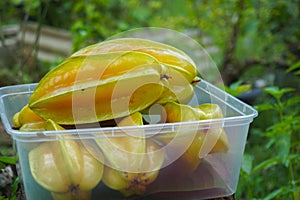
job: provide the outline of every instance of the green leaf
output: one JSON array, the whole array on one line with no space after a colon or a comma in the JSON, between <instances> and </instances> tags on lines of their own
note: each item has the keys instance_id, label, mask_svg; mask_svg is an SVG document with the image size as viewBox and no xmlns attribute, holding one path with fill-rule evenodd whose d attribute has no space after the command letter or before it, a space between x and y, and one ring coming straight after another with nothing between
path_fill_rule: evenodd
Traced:
<instances>
[{"instance_id":1,"label":"green leaf","mask_svg":"<svg viewBox=\"0 0 300 200\"><path fill-rule=\"evenodd\" d=\"M12 190L12 193L15 194L17 193L19 183L20 183L19 177L16 177L13 182L11 186Z\"/></svg>"},{"instance_id":2,"label":"green leaf","mask_svg":"<svg viewBox=\"0 0 300 200\"><path fill-rule=\"evenodd\" d=\"M288 106L292 106L298 103L300 103L300 96L296 96L294 97L290 97L292 98L288 99L286 105Z\"/></svg>"},{"instance_id":3,"label":"green leaf","mask_svg":"<svg viewBox=\"0 0 300 200\"><path fill-rule=\"evenodd\" d=\"M240 94L250 90L252 87L250 84L245 84L238 86L236 89L236 91Z\"/></svg>"},{"instance_id":4,"label":"green leaf","mask_svg":"<svg viewBox=\"0 0 300 200\"><path fill-rule=\"evenodd\" d=\"M287 164L286 160L288 155L289 155L291 143L290 138L290 134L284 134L286 135L282 135L277 139L279 140L275 143L275 147L277 147L279 156L281 159L282 163L284 163L286 167L287 165Z\"/></svg>"},{"instance_id":5,"label":"green leaf","mask_svg":"<svg viewBox=\"0 0 300 200\"><path fill-rule=\"evenodd\" d=\"M271 134L273 133L269 132L272 133L269 135L268 133L267 137L271 137L267 144L265 146L266 149L268 149L277 141L276 138L271 136Z\"/></svg>"},{"instance_id":6,"label":"green leaf","mask_svg":"<svg viewBox=\"0 0 300 200\"><path fill-rule=\"evenodd\" d=\"M300 157L299 154L289 154L286 159L285 164L287 166L289 166L291 162L294 162L295 164L300 161Z\"/></svg>"},{"instance_id":7,"label":"green leaf","mask_svg":"<svg viewBox=\"0 0 300 200\"><path fill-rule=\"evenodd\" d=\"M278 156L265 160L253 168L252 172L254 173L262 170L265 170L275 165L277 165L281 163L281 160L279 156Z\"/></svg>"},{"instance_id":8,"label":"green leaf","mask_svg":"<svg viewBox=\"0 0 300 200\"><path fill-rule=\"evenodd\" d=\"M0 169L6 168L5 167L6 165L4 163L0 162Z\"/></svg>"},{"instance_id":9,"label":"green leaf","mask_svg":"<svg viewBox=\"0 0 300 200\"><path fill-rule=\"evenodd\" d=\"M240 94L250 90L253 87L249 84L242 84L243 81L241 80L238 81L233 83L228 87L225 88L226 92L230 93L231 95L236 96L240 95Z\"/></svg>"},{"instance_id":10,"label":"green leaf","mask_svg":"<svg viewBox=\"0 0 300 200\"><path fill-rule=\"evenodd\" d=\"M273 87L268 87L264 88L264 91L272 96L277 99L279 99L285 94L291 92L295 90L294 88L287 88L279 89L279 87L275 86L271 86Z\"/></svg>"},{"instance_id":11,"label":"green leaf","mask_svg":"<svg viewBox=\"0 0 300 200\"><path fill-rule=\"evenodd\" d=\"M234 90L238 88L238 86L240 86L241 85L243 81L241 80L235 82L231 84L230 85L230 89L233 89Z\"/></svg>"},{"instance_id":12,"label":"green leaf","mask_svg":"<svg viewBox=\"0 0 300 200\"><path fill-rule=\"evenodd\" d=\"M255 108L256 108L258 112L270 110L274 110L275 108L272 104L268 103L263 103L265 104L256 105Z\"/></svg>"},{"instance_id":13,"label":"green leaf","mask_svg":"<svg viewBox=\"0 0 300 200\"><path fill-rule=\"evenodd\" d=\"M277 141L279 140L278 136L279 137L291 134L292 132L291 123L292 123L291 119L287 118L284 118L284 120L273 124L265 129L268 131L264 134L268 137L276 138L274 139Z\"/></svg>"},{"instance_id":14,"label":"green leaf","mask_svg":"<svg viewBox=\"0 0 300 200\"><path fill-rule=\"evenodd\" d=\"M281 195L287 194L290 190L290 189L286 187L282 187L272 192L264 198L262 199L265 200L269 200L273 199L278 196Z\"/></svg>"},{"instance_id":15,"label":"green leaf","mask_svg":"<svg viewBox=\"0 0 300 200\"><path fill-rule=\"evenodd\" d=\"M288 73L294 70L299 69L296 73L300 73L300 61L298 61L298 62L291 66L286 70L286 73Z\"/></svg>"},{"instance_id":16,"label":"green leaf","mask_svg":"<svg viewBox=\"0 0 300 200\"><path fill-rule=\"evenodd\" d=\"M276 98L280 93L279 92L279 87L275 86L271 86L273 87L268 87L264 88L264 92L265 92L271 95Z\"/></svg>"},{"instance_id":17,"label":"green leaf","mask_svg":"<svg viewBox=\"0 0 300 200\"><path fill-rule=\"evenodd\" d=\"M2 162L8 164L16 164L18 159L18 157L16 156L12 157L6 156L1 156L0 158L0 162Z\"/></svg>"},{"instance_id":18,"label":"green leaf","mask_svg":"<svg viewBox=\"0 0 300 200\"><path fill-rule=\"evenodd\" d=\"M292 129L295 130L299 130L300 128L300 116L291 116L292 120L291 118L290 122L292 126Z\"/></svg>"}]
</instances>

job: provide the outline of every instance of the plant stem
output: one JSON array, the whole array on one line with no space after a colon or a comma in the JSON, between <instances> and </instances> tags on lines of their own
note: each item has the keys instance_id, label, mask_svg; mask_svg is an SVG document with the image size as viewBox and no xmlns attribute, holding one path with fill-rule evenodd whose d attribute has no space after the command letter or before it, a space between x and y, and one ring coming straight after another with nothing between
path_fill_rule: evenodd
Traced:
<instances>
[{"instance_id":1,"label":"plant stem","mask_svg":"<svg viewBox=\"0 0 300 200\"><path fill-rule=\"evenodd\" d=\"M281 123L282 121L283 123L284 118L283 115L283 111L282 104L279 98L276 98L278 110Z\"/></svg>"},{"instance_id":2,"label":"plant stem","mask_svg":"<svg viewBox=\"0 0 300 200\"><path fill-rule=\"evenodd\" d=\"M298 189L297 191L296 191L293 189L297 187L295 184L295 180L293 167L293 163L291 162L289 165L289 180L292 187L293 191L292 193L293 197L294 200L298 200L300 196L299 195Z\"/></svg>"},{"instance_id":3,"label":"plant stem","mask_svg":"<svg viewBox=\"0 0 300 200\"><path fill-rule=\"evenodd\" d=\"M291 161L290 160L288 167L289 182L291 186L293 199L296 200L300 199L299 198L299 193L297 189L295 192L294 188L296 188L295 181L294 170L293 166L293 162ZM284 121L283 109L283 105L281 101L280 102L280 98L276 98L278 111L281 123L282 122ZM292 131L290 132L291 136L290 139L292 144L293 140L294 142L293 137L293 132L294 132L292 127L291 126ZM293 152L293 149L295 145L291 144L292 149L290 149L290 152Z\"/></svg>"},{"instance_id":4,"label":"plant stem","mask_svg":"<svg viewBox=\"0 0 300 200\"><path fill-rule=\"evenodd\" d=\"M293 159L289 164L289 176L290 182L292 186L293 192L293 199L296 200L300 199L299 189L295 190L293 189L297 188L296 181L294 180L297 180L297 177L295 177L293 163ZM291 127L291 142L296 141L298 141L296 135L297 130L295 130L295 129L292 122ZM298 153L297 150L298 145L297 144L293 144L292 143L290 152L293 154L294 153Z\"/></svg>"}]
</instances>

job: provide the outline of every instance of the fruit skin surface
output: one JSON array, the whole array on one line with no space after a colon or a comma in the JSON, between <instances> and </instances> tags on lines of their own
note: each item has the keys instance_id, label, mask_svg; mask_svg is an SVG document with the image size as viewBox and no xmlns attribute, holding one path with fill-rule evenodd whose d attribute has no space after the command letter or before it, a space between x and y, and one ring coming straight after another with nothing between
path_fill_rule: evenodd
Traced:
<instances>
[{"instance_id":1,"label":"fruit skin surface","mask_svg":"<svg viewBox=\"0 0 300 200\"><path fill-rule=\"evenodd\" d=\"M106 53L110 52L127 51L131 51L142 52L150 55L154 57L159 61L164 64L170 67L183 73L190 82L197 76L197 69L195 64L191 58L187 54L180 50L172 46L150 40L138 38L121 38L119 39L115 39L102 42L84 48L74 53L72 56L85 55L94 55Z\"/></svg>"},{"instance_id":2,"label":"fruit skin surface","mask_svg":"<svg viewBox=\"0 0 300 200\"><path fill-rule=\"evenodd\" d=\"M167 74L167 84L165 84L165 88L161 96L157 102L155 103L163 104L172 101L178 102L182 104L188 104L194 95L194 87L182 74L182 73L169 67L166 74Z\"/></svg>"},{"instance_id":3,"label":"fruit skin surface","mask_svg":"<svg viewBox=\"0 0 300 200\"><path fill-rule=\"evenodd\" d=\"M104 155L108 165L115 169L130 172L134 172L138 171L140 166L143 161L144 157L144 153L146 152L146 139L143 130L137 131L128 130L127 132L125 128L123 131L117 132L114 133L114 136L105 136L102 138L96 138L95 141L102 151ZM128 126L138 126L143 125L142 117L141 113L137 112L128 116L123 119L117 124L119 127Z\"/></svg>"},{"instance_id":4,"label":"fruit skin surface","mask_svg":"<svg viewBox=\"0 0 300 200\"><path fill-rule=\"evenodd\" d=\"M153 57L147 54L138 52L115 52L105 54L85 56L70 57L57 67L44 76L37 86L29 101L29 107L37 114L45 119L51 119L60 124L81 124L107 120L125 116L137 111L144 109L157 100L164 90L164 86L163 76L165 68Z\"/></svg>"},{"instance_id":5,"label":"fruit skin surface","mask_svg":"<svg viewBox=\"0 0 300 200\"><path fill-rule=\"evenodd\" d=\"M45 120L39 116L30 109L28 104L26 104L21 110L14 115L12 120L15 128L19 128L25 124L40 122L45 122Z\"/></svg>"},{"instance_id":6,"label":"fruit skin surface","mask_svg":"<svg viewBox=\"0 0 300 200\"><path fill-rule=\"evenodd\" d=\"M201 159L210 153L224 153L228 151L228 145L229 147L227 136L223 128L212 128L196 131L187 131L183 134L184 133L172 133L156 136L158 140L163 142L167 144L173 141L179 141L172 144L178 149L183 149L188 144L184 142L180 142L179 138L190 138L189 141L192 141L186 149L186 150L182 155L176 162L181 163L185 163L187 173L188 172L193 172L197 168L201 161ZM180 104L175 102L169 102L163 105L166 117L166 123L175 122L182 122L214 119L223 117L222 111L217 104L202 104L194 107L187 105Z\"/></svg>"},{"instance_id":7,"label":"fruit skin surface","mask_svg":"<svg viewBox=\"0 0 300 200\"><path fill-rule=\"evenodd\" d=\"M117 136L110 138L103 139L103 138L96 139L96 142L102 150L107 161L105 166L102 180L106 186L112 189L120 191L124 196L139 195L144 194L149 184L156 180L161 166L162 166L165 156L164 151L159 151L159 145L149 139L146 139L142 129L139 133L130 131L130 135L124 136ZM126 117L118 123L118 127L138 125L143 125L142 116L139 112L131 114L133 115Z\"/></svg>"},{"instance_id":8,"label":"fruit skin surface","mask_svg":"<svg viewBox=\"0 0 300 200\"><path fill-rule=\"evenodd\" d=\"M199 157L201 158L207 155L207 154L218 153L226 153L229 149L229 144L228 140L227 135L223 128L209 128L211 129L201 131L203 136L203 134L205 135L203 143L205 145L202 145L200 150ZM204 104L203 104L193 107L201 111L206 114L201 116L200 115L200 120L210 120L223 118L223 114L221 109L217 104L213 104L208 103Z\"/></svg>"},{"instance_id":9,"label":"fruit skin surface","mask_svg":"<svg viewBox=\"0 0 300 200\"><path fill-rule=\"evenodd\" d=\"M161 151L157 152L160 148L158 144L148 138L146 146L147 146L144 160L140 168L141 172L131 173L117 170L112 168L108 166L105 166L103 176L103 181L105 185L112 189L118 190L125 196L140 195L144 195L147 190L147 186L154 182L159 174L160 167L162 166L165 156L164 152Z\"/></svg>"},{"instance_id":10,"label":"fruit skin surface","mask_svg":"<svg viewBox=\"0 0 300 200\"><path fill-rule=\"evenodd\" d=\"M158 140L163 142L166 144L170 144L172 148L181 150L178 152L183 154L175 161L175 164L179 163L184 163L186 173L187 172L191 172L195 170L199 164L200 160L198 156L202 143L202 136L195 130L190 131L180 131L162 135L157 137ZM163 105L166 117L166 123L179 122L183 122L194 121L198 120L200 115L203 115L203 113L196 109L188 105L176 103L177 102L169 102Z\"/></svg>"},{"instance_id":11,"label":"fruit skin surface","mask_svg":"<svg viewBox=\"0 0 300 200\"><path fill-rule=\"evenodd\" d=\"M23 125L19 128L19 131L27 132L31 132L44 131L45 129L45 127L46 121L36 121L38 122L27 123Z\"/></svg>"},{"instance_id":12,"label":"fruit skin surface","mask_svg":"<svg viewBox=\"0 0 300 200\"><path fill-rule=\"evenodd\" d=\"M138 38L121 38L119 39L114 39L98 43L84 48L74 53L72 56L106 54L104 53L113 52L128 51L141 52L145 53L154 57L162 64L167 67L167 71L165 75L167 78L169 83L165 88L165 90L161 97L160 102L166 102L167 100L171 100L176 101L182 103L188 103L191 99L194 93L192 82L198 81L197 76L197 68L195 64L191 58L184 52L172 46L150 40Z\"/></svg>"},{"instance_id":13,"label":"fruit skin surface","mask_svg":"<svg viewBox=\"0 0 300 200\"><path fill-rule=\"evenodd\" d=\"M181 50L168 45L148 40L133 38L125 38L107 41L81 49L70 57L66 59L58 66L45 75L39 83L29 101L29 109L45 120L52 119L57 123L63 125L82 124L108 120L126 116L146 108L156 101L165 102L172 100L182 103L186 103L190 101L194 94L193 83L197 78L197 69L191 58ZM15 121L17 126L22 125Z\"/></svg>"},{"instance_id":14,"label":"fruit skin surface","mask_svg":"<svg viewBox=\"0 0 300 200\"><path fill-rule=\"evenodd\" d=\"M89 199L91 191L101 180L103 173L103 165L90 154L81 143L76 140L68 139L68 136L64 135L58 135L59 139L58 141L49 141L41 144L29 152L29 162L30 170L35 181L43 187L51 192L52 196L55 200L64 199L70 200ZM45 130L62 130L64 129L54 122L48 119L45 126Z\"/></svg>"}]
</instances>

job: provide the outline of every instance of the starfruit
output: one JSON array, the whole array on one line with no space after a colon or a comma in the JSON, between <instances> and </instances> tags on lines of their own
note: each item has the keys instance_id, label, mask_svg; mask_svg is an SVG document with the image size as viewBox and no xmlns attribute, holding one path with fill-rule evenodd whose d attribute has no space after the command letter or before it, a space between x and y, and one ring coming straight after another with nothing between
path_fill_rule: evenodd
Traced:
<instances>
[{"instance_id":1,"label":"starfruit","mask_svg":"<svg viewBox=\"0 0 300 200\"><path fill-rule=\"evenodd\" d=\"M114 136L110 137L109 136L95 139L96 142L102 151L105 157L108 162L107 164L114 168L118 170L123 170L129 172L135 172L139 170L139 167L143 161L143 155L146 151L146 139L143 131L136 131L132 130L127 132L125 128L124 133L120 132L114 133ZM140 112L136 112L125 118L118 123L118 126L141 125L143 124L142 116Z\"/></svg>"},{"instance_id":2,"label":"starfruit","mask_svg":"<svg viewBox=\"0 0 300 200\"><path fill-rule=\"evenodd\" d=\"M29 101L29 107L37 114L45 119L51 119L60 124L81 124L107 120L122 117L146 108L156 101L163 92L165 79L163 76L165 68L153 57L147 54L139 52L117 52L97 55L70 57L54 69L44 76L33 93Z\"/></svg>"},{"instance_id":3,"label":"starfruit","mask_svg":"<svg viewBox=\"0 0 300 200\"><path fill-rule=\"evenodd\" d=\"M22 125L19 129L19 131L26 132L31 132L44 131L45 129L45 127L46 121L36 121L38 122L27 123Z\"/></svg>"},{"instance_id":4,"label":"starfruit","mask_svg":"<svg viewBox=\"0 0 300 200\"><path fill-rule=\"evenodd\" d=\"M106 41L86 47L74 53L72 56L85 55L94 55L106 53L110 52L127 51L131 51L142 52L150 55L156 58L157 60L173 69L180 71L191 83L197 75L197 69L195 64L193 60L184 52L174 47L173 46L150 40L138 38L121 38L119 39L114 39Z\"/></svg>"},{"instance_id":5,"label":"starfruit","mask_svg":"<svg viewBox=\"0 0 300 200\"><path fill-rule=\"evenodd\" d=\"M122 38L120 39L113 39L89 46L78 51L71 56L88 55L93 55L102 54L110 52L129 51L142 52L150 55L156 58L160 62L168 68L167 72L163 75L169 79L169 84L165 87L165 91L162 95L161 102L165 102L169 99L177 101L181 103L186 103L190 101L194 93L192 84L201 80L197 78L197 67L193 61L186 53L179 49L169 45L154 41L145 39L137 38Z\"/></svg>"},{"instance_id":6,"label":"starfruit","mask_svg":"<svg viewBox=\"0 0 300 200\"><path fill-rule=\"evenodd\" d=\"M31 173L35 181L50 192L55 200L63 199L64 200L85 200L90 199L91 191L101 180L103 173L103 164L93 157L81 143L77 140L73 140L65 135L58 135L59 140L46 142L43 143L29 152L29 164ZM46 130L63 130L63 128L51 120L47 120L45 127Z\"/></svg>"},{"instance_id":7,"label":"starfruit","mask_svg":"<svg viewBox=\"0 0 300 200\"><path fill-rule=\"evenodd\" d=\"M126 129L125 127L124 132L128 131L126 135L121 135L117 133L109 138L104 138L94 139L102 151L107 161L105 168L104 167L103 181L105 185L112 189L120 191L125 196L144 194L148 185L152 183L156 178L163 163L165 155L163 150L160 150L158 145L149 139L147 141L142 129L138 130ZM142 115L138 112L124 118L121 122L118 123L118 127L129 126L143 125Z\"/></svg>"},{"instance_id":8,"label":"starfruit","mask_svg":"<svg viewBox=\"0 0 300 200\"><path fill-rule=\"evenodd\" d=\"M202 158L208 154L213 153L224 153L228 151L229 147L228 139L226 133L222 127L212 127L207 130L203 130L200 134L205 135L205 137L203 143L200 150L199 157ZM200 111L204 113L205 114L200 116L200 120L210 120L223 118L223 115L222 110L219 105L215 104L208 103L204 104L203 104L193 107ZM221 123L220 126L222 126Z\"/></svg>"},{"instance_id":9,"label":"starfruit","mask_svg":"<svg viewBox=\"0 0 300 200\"><path fill-rule=\"evenodd\" d=\"M21 110L14 115L12 120L15 128L19 128L25 124L40 123L42 123L46 121L43 119L35 113L29 108L28 104L26 104Z\"/></svg>"},{"instance_id":10,"label":"starfruit","mask_svg":"<svg viewBox=\"0 0 300 200\"><path fill-rule=\"evenodd\" d=\"M177 162L181 163L185 163L186 171L193 172L197 168L201 161L201 159L210 153L223 153L227 152L228 148L228 143L227 136L223 128L213 128L205 129L197 131L187 131L183 128L184 132L175 132L156 136L158 140L159 140L167 144L172 142L172 145L175 145L177 149L185 150ZM164 105L164 112L166 116L166 123L175 122L182 122L202 120L206 120L218 118L223 118L222 111L217 104L202 104L194 107L188 106L190 105L179 104L175 102L169 102Z\"/></svg>"},{"instance_id":11,"label":"starfruit","mask_svg":"<svg viewBox=\"0 0 300 200\"><path fill-rule=\"evenodd\" d=\"M141 163L140 168L140 172L133 173L121 171L108 166L105 166L104 170L103 179L104 184L110 188L119 191L125 196L140 195L144 195L147 191L148 186L156 180L159 174L159 172L165 158L165 151L161 149L159 145L150 139L148 139L146 143L146 151L144 157L143 163Z\"/></svg>"}]
</instances>

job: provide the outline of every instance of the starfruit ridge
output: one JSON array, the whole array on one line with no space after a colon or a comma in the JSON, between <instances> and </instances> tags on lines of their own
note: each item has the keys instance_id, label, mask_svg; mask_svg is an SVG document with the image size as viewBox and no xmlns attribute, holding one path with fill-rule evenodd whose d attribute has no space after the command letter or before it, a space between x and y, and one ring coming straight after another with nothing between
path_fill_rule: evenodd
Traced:
<instances>
[{"instance_id":1,"label":"starfruit ridge","mask_svg":"<svg viewBox=\"0 0 300 200\"><path fill-rule=\"evenodd\" d=\"M186 53L179 49L169 45L163 43L157 42L151 40L138 38L120 38L118 39L113 39L101 42L84 48L74 53L72 56L85 55L91 55L104 54L110 52L129 51L142 52L150 55L156 58L160 62L167 67L168 71L167 75L172 81L172 83L168 85L170 86L165 88L166 91L162 94L161 101L166 101L166 99L171 99L183 103L189 102L194 93L193 88L194 83L199 81L197 68L194 62ZM177 73L180 75L180 78L176 77L173 75ZM186 93L181 92L183 87ZM183 78L186 82L182 83Z\"/></svg>"},{"instance_id":2,"label":"starfruit ridge","mask_svg":"<svg viewBox=\"0 0 300 200\"><path fill-rule=\"evenodd\" d=\"M47 74L40 82L30 99L29 104L30 108L39 115L46 119L52 119L61 124L87 123L106 120L121 117L145 108L154 102L163 91L164 86L163 75L165 72L164 66L158 63L156 59L151 56L144 53L136 52L117 52L113 53L88 56L88 58L82 58L85 56L72 57ZM121 111L113 112L110 108L114 105L118 106L124 105ZM80 117L74 118L74 114L72 111L79 112ZM120 73L114 71L118 68L123 68ZM90 106L87 110L85 106ZM101 66L99 62L103 61ZM90 113L84 112L89 110ZM67 73L63 72L67 69ZM79 63L76 63L77 58ZM98 76L102 73L101 77Z\"/></svg>"},{"instance_id":3,"label":"starfruit ridge","mask_svg":"<svg viewBox=\"0 0 300 200\"><path fill-rule=\"evenodd\" d=\"M159 61L175 69L187 74L187 77L190 77L190 81L194 79L195 76L197 76L197 70L196 66L194 62L186 53L181 50L170 45L146 39L138 38L120 38L118 39L114 39L101 42L97 44L91 45L80 50L74 53L72 56L85 55L101 54L110 52L127 51L134 51L141 52L149 54L154 57Z\"/></svg>"}]
</instances>

